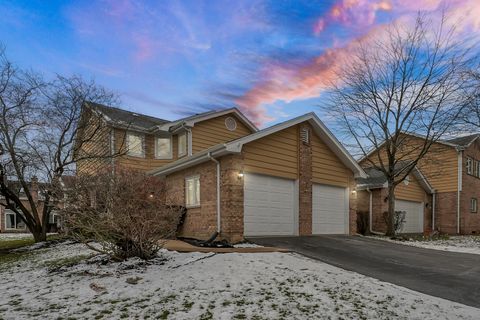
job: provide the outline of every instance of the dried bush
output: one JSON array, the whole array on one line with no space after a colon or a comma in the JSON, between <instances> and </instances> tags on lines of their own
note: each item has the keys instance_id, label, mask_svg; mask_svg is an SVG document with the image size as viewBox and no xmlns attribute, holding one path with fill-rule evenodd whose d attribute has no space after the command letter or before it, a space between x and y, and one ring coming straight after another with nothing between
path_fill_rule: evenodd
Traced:
<instances>
[{"instance_id":1,"label":"dried bush","mask_svg":"<svg viewBox=\"0 0 480 320\"><path fill-rule=\"evenodd\" d=\"M116 260L123 260L132 257L138 257L144 259L150 259L154 257L162 246L162 240L174 237L184 208L176 206L165 205L164 196L164 185L161 179L135 171L122 169L114 173L106 172L93 176L86 176L78 177L66 195L66 205L63 211L68 232L75 238L85 243L95 250L108 254ZM101 246L89 245L92 241L97 242Z\"/></svg>"},{"instance_id":2,"label":"dried bush","mask_svg":"<svg viewBox=\"0 0 480 320\"><path fill-rule=\"evenodd\" d=\"M369 231L369 212L362 211L358 211L357 214L357 221L356 219L357 227L357 232L363 235L367 234Z\"/></svg>"}]
</instances>

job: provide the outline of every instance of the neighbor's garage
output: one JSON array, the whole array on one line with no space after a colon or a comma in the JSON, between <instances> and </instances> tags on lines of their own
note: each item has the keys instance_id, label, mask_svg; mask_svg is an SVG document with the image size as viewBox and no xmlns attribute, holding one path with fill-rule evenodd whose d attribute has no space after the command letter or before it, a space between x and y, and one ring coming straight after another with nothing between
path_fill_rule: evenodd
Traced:
<instances>
[{"instance_id":1,"label":"neighbor's garage","mask_svg":"<svg viewBox=\"0 0 480 320\"><path fill-rule=\"evenodd\" d=\"M294 180L264 175L249 173L244 174L244 236L251 236L280 235L296 235L298 230L297 219L298 212L296 209L296 202L297 194Z\"/></svg>"},{"instance_id":2,"label":"neighbor's garage","mask_svg":"<svg viewBox=\"0 0 480 320\"><path fill-rule=\"evenodd\" d=\"M318 184L314 184L312 192L312 234L348 234L348 216L349 210L348 189L340 187Z\"/></svg>"},{"instance_id":3,"label":"neighbor's garage","mask_svg":"<svg viewBox=\"0 0 480 320\"><path fill-rule=\"evenodd\" d=\"M424 228L423 229L424 223L423 219L424 213L424 206L423 202L419 202L402 200L396 200L395 205L395 211L401 211L405 212L405 222L403 227L400 233L422 233Z\"/></svg>"}]
</instances>

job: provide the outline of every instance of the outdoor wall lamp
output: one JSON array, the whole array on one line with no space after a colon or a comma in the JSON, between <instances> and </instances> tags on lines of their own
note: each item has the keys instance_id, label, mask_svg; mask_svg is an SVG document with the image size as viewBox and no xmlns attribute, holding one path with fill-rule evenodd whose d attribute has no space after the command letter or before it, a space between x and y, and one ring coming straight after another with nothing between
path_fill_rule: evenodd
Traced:
<instances>
[{"instance_id":1,"label":"outdoor wall lamp","mask_svg":"<svg viewBox=\"0 0 480 320\"><path fill-rule=\"evenodd\" d=\"M243 171L239 171L238 175L238 179L242 179L244 176L244 175Z\"/></svg>"}]
</instances>

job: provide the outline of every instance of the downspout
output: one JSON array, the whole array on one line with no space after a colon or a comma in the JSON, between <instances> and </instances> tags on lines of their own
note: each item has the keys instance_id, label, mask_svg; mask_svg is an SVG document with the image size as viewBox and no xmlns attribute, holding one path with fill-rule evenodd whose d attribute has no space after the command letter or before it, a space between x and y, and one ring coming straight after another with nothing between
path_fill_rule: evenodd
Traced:
<instances>
[{"instance_id":1,"label":"downspout","mask_svg":"<svg viewBox=\"0 0 480 320\"><path fill-rule=\"evenodd\" d=\"M217 198L216 196L217 204L217 234L220 234L221 230L221 213L220 192L220 178L221 180L220 162L216 159L212 157L212 156L210 151L207 155L209 159L215 163L216 165L216 188Z\"/></svg>"},{"instance_id":2,"label":"downspout","mask_svg":"<svg viewBox=\"0 0 480 320\"><path fill-rule=\"evenodd\" d=\"M463 154L462 150L458 149L457 148L458 156L458 173L457 200L457 234L460 234L460 203L461 205L460 199L462 188L462 179L463 179L462 175L463 165Z\"/></svg>"},{"instance_id":3,"label":"downspout","mask_svg":"<svg viewBox=\"0 0 480 320\"><path fill-rule=\"evenodd\" d=\"M435 231L435 219L436 201L436 191L433 191L432 196L432 232Z\"/></svg>"}]
</instances>

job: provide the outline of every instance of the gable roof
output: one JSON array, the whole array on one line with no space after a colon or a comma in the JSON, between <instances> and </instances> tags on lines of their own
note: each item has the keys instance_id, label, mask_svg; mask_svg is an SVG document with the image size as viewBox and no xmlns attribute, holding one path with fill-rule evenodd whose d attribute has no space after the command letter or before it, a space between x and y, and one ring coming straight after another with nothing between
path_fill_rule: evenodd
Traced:
<instances>
[{"instance_id":1,"label":"gable roof","mask_svg":"<svg viewBox=\"0 0 480 320\"><path fill-rule=\"evenodd\" d=\"M173 162L157 169L148 172L154 175L166 175L191 166L207 161L212 157L219 157L228 154L240 153L244 144L254 141L277 132L306 121L310 123L316 133L321 139L339 158L341 162L354 172L356 177L367 177L364 171L343 146L323 123L316 114L312 112L261 130L251 134L232 141L214 146L208 149L193 155Z\"/></svg>"},{"instance_id":2,"label":"gable roof","mask_svg":"<svg viewBox=\"0 0 480 320\"><path fill-rule=\"evenodd\" d=\"M163 131L172 132L182 127L182 126L193 127L195 123L228 114L233 113L249 128L254 132L258 130L255 125L236 108L209 111L182 118L174 121L171 121L142 114L129 111L118 108L92 102L86 102L85 105L98 114L99 114L111 125L116 127L129 128L136 130L148 132Z\"/></svg>"},{"instance_id":3,"label":"gable roof","mask_svg":"<svg viewBox=\"0 0 480 320\"><path fill-rule=\"evenodd\" d=\"M385 188L387 187L387 180L383 172L375 168L371 167L364 170L368 176L367 178L357 178L357 190L359 190ZM422 188L430 194L435 192L435 191L426 178L416 166L412 171L412 173L417 179ZM399 170L404 166L400 163L398 170Z\"/></svg>"},{"instance_id":4,"label":"gable roof","mask_svg":"<svg viewBox=\"0 0 480 320\"><path fill-rule=\"evenodd\" d=\"M480 133L476 133L478 134L474 134L447 140L447 142L463 147L467 147L471 145L474 141L480 137Z\"/></svg>"}]
</instances>

